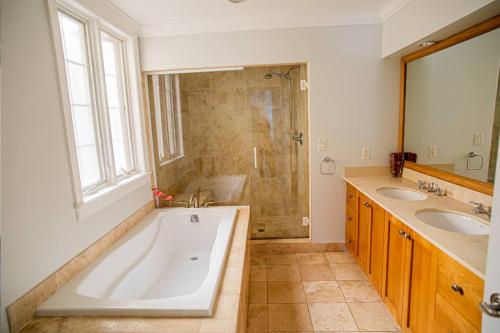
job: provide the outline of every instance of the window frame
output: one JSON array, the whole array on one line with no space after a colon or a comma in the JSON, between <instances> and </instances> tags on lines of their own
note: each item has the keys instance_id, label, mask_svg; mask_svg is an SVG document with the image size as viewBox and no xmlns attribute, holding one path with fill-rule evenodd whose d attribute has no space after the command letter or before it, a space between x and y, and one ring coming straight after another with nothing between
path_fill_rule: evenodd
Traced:
<instances>
[{"instance_id":1,"label":"window frame","mask_svg":"<svg viewBox=\"0 0 500 333\"><path fill-rule=\"evenodd\" d=\"M121 31L74 0L47 0L52 31L58 74L63 113L71 172L73 182L74 206L77 220L81 220L108 206L115 201L143 186L151 184L149 165L147 161L147 150L144 137L143 118L137 73L131 74L137 70L137 62L130 59L135 53L135 45L131 36ZM62 36L59 18L59 11L71 18L83 23L85 27L88 63L90 93L94 107L94 123L96 134L101 139L97 143L101 152L104 171L102 175L104 182L90 189L82 187L76 147L75 130L73 124L73 117L69 95L69 89ZM118 177L115 172L114 159L107 99L107 92L102 54L102 45L101 32L119 41L122 77L119 89L119 94L125 94L121 99L124 103L127 121L130 153L130 163L133 168Z\"/></svg>"},{"instance_id":2,"label":"window frame","mask_svg":"<svg viewBox=\"0 0 500 333\"><path fill-rule=\"evenodd\" d=\"M148 96L148 108L152 121L154 118L155 131L153 136L154 144L156 148L155 157L160 166L164 166L185 156L183 140L182 115L180 89L180 80L178 74L159 73L151 72L146 75L146 80ZM167 97L166 99L167 91L166 78L170 79L170 95L172 99L172 116L175 126L173 127L176 151L172 154L170 151L169 125L171 122L168 115ZM161 121L162 133L161 137L162 141L163 153L164 158L160 159L159 137L157 130L157 112L156 103L153 103L154 114L152 114L151 101L155 102L154 79L156 75L158 82L159 103L161 107L159 117ZM165 97L162 101L161 95L162 91ZM153 86L149 87L150 82Z\"/></svg>"}]
</instances>

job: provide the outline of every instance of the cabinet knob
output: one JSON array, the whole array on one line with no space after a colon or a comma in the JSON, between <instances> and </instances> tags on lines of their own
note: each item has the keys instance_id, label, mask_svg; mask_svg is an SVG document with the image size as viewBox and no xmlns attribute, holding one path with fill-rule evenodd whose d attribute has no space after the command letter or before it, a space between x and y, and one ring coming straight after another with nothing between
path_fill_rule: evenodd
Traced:
<instances>
[{"instance_id":1,"label":"cabinet knob","mask_svg":"<svg viewBox=\"0 0 500 333\"><path fill-rule=\"evenodd\" d=\"M347 240L346 243L348 244L352 243L352 240Z\"/></svg>"},{"instance_id":2,"label":"cabinet knob","mask_svg":"<svg viewBox=\"0 0 500 333\"><path fill-rule=\"evenodd\" d=\"M353 198L353 194L351 194L347 196L349 197L347 198L352 199Z\"/></svg>"},{"instance_id":3,"label":"cabinet knob","mask_svg":"<svg viewBox=\"0 0 500 333\"><path fill-rule=\"evenodd\" d=\"M368 202L364 201L361 203L367 208L371 208L371 206Z\"/></svg>"},{"instance_id":4,"label":"cabinet knob","mask_svg":"<svg viewBox=\"0 0 500 333\"><path fill-rule=\"evenodd\" d=\"M407 235L405 231L401 230L399 230L400 237L401 236L405 238L406 238L406 234Z\"/></svg>"},{"instance_id":5,"label":"cabinet knob","mask_svg":"<svg viewBox=\"0 0 500 333\"><path fill-rule=\"evenodd\" d=\"M460 285L454 284L452 284L451 287L451 289L455 292L460 294L461 295L465 294L464 293L463 289Z\"/></svg>"},{"instance_id":6,"label":"cabinet knob","mask_svg":"<svg viewBox=\"0 0 500 333\"><path fill-rule=\"evenodd\" d=\"M348 222L352 221L352 216L351 218L350 216L346 218L346 222Z\"/></svg>"}]
</instances>

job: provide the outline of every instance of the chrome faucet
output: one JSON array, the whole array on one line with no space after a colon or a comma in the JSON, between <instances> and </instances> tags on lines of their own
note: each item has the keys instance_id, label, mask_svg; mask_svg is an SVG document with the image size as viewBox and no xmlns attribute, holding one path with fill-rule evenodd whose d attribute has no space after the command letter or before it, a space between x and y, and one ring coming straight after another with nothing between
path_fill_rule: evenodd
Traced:
<instances>
[{"instance_id":1,"label":"chrome faucet","mask_svg":"<svg viewBox=\"0 0 500 333\"><path fill-rule=\"evenodd\" d=\"M481 203L474 201L469 201L469 205L470 204L474 206L473 211L474 214L479 215L483 214L487 216L489 218L491 218L491 207L487 207L485 206Z\"/></svg>"},{"instance_id":2,"label":"chrome faucet","mask_svg":"<svg viewBox=\"0 0 500 333\"><path fill-rule=\"evenodd\" d=\"M191 195L189 201L189 205L193 207L194 208L199 208L200 206L199 198L198 194L194 193L192 194Z\"/></svg>"},{"instance_id":3,"label":"chrome faucet","mask_svg":"<svg viewBox=\"0 0 500 333\"><path fill-rule=\"evenodd\" d=\"M433 182L429 184L422 180L418 180L417 183L417 189L431 193L432 193L436 196L446 196L446 189L442 188L440 188L438 184Z\"/></svg>"}]
</instances>

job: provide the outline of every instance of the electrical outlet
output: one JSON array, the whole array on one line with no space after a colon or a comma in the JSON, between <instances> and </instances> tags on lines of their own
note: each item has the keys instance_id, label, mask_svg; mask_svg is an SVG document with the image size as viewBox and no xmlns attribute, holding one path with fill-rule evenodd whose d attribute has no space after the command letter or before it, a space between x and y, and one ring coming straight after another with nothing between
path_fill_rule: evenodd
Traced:
<instances>
[{"instance_id":1,"label":"electrical outlet","mask_svg":"<svg viewBox=\"0 0 500 333\"><path fill-rule=\"evenodd\" d=\"M370 158L370 148L366 147L363 147L362 150L361 159L364 160L369 160Z\"/></svg>"},{"instance_id":2,"label":"electrical outlet","mask_svg":"<svg viewBox=\"0 0 500 333\"><path fill-rule=\"evenodd\" d=\"M473 145L476 146L480 146L484 144L484 133L477 132L479 133L474 133L473 138Z\"/></svg>"},{"instance_id":3,"label":"electrical outlet","mask_svg":"<svg viewBox=\"0 0 500 333\"><path fill-rule=\"evenodd\" d=\"M428 150L428 154L430 158L434 158L437 157L437 146L435 145L429 145Z\"/></svg>"},{"instance_id":4,"label":"electrical outlet","mask_svg":"<svg viewBox=\"0 0 500 333\"><path fill-rule=\"evenodd\" d=\"M326 151L328 146L327 142L327 138L323 137L319 137L318 140L318 151Z\"/></svg>"}]
</instances>

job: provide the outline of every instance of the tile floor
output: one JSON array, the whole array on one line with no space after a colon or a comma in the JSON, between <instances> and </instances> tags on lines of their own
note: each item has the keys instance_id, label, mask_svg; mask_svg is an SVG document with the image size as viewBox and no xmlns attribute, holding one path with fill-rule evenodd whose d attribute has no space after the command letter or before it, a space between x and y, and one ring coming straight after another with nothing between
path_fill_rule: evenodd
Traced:
<instances>
[{"instance_id":1,"label":"tile floor","mask_svg":"<svg viewBox=\"0 0 500 333\"><path fill-rule=\"evenodd\" d=\"M315 252L317 253L251 254L251 274L248 315L248 333L317 332L397 332L401 330L389 313L376 292L349 252Z\"/></svg>"}]
</instances>

